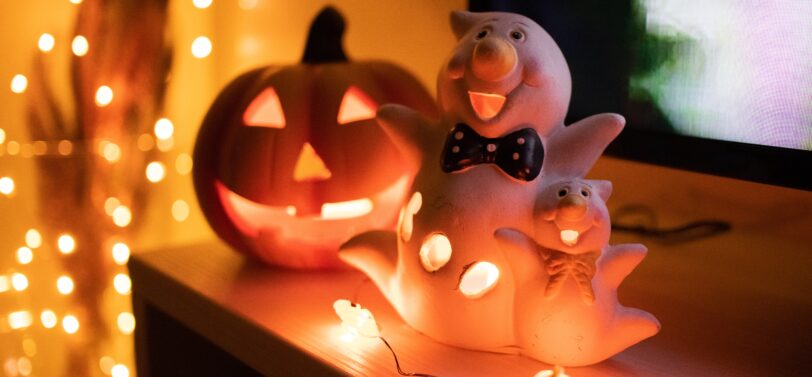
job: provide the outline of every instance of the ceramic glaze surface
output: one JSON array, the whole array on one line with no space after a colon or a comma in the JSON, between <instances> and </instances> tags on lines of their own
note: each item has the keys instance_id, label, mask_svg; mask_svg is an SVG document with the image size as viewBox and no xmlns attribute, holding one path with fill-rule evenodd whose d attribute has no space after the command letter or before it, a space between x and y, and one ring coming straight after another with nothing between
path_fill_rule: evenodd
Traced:
<instances>
[{"instance_id":1,"label":"ceramic glaze surface","mask_svg":"<svg viewBox=\"0 0 812 377\"><path fill-rule=\"evenodd\" d=\"M609 182L582 179L605 148L623 127L624 119L617 114L599 114L567 126L563 124L570 95L570 75L562 54L548 34L530 19L516 14L453 12L450 23L459 42L438 75L438 101L443 113L438 121L427 120L413 110L399 105L380 106L376 119L412 165L418 168L408 203L403 203L397 232L373 231L359 234L343 245L339 257L368 274L409 325L437 341L470 349L524 354L551 364L578 365L597 363L656 333L660 325L650 314L619 305L615 290L626 275L643 259L647 250L641 245L608 246L610 223L605 204L612 190Z\"/></svg>"}]
</instances>

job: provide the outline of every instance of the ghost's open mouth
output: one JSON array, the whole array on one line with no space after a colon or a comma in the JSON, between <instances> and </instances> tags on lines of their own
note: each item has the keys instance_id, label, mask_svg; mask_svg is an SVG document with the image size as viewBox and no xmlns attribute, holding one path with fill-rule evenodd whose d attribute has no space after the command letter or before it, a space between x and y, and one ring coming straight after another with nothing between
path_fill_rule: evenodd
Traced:
<instances>
[{"instance_id":1,"label":"ghost's open mouth","mask_svg":"<svg viewBox=\"0 0 812 377\"><path fill-rule=\"evenodd\" d=\"M330 203L322 203L320 214L297 216L297 209L293 206L271 206L255 202L232 191L219 181L215 180L214 184L219 198L227 215L235 226L244 234L255 236L262 228L277 228L282 224L290 225L311 223L315 221L336 221L356 219L370 217L367 221L356 223L361 224L368 222L372 225L378 225L375 218L369 216L379 211L396 213L396 209L400 201L405 194L410 180L408 175L404 175L389 186L369 197Z\"/></svg>"},{"instance_id":2,"label":"ghost's open mouth","mask_svg":"<svg viewBox=\"0 0 812 377\"><path fill-rule=\"evenodd\" d=\"M560 230L560 238L562 242L568 246L573 246L577 244L580 233L576 230Z\"/></svg>"},{"instance_id":3,"label":"ghost's open mouth","mask_svg":"<svg viewBox=\"0 0 812 377\"><path fill-rule=\"evenodd\" d=\"M470 103L476 114L481 120L486 121L496 117L502 109L505 103L507 97L506 96L493 93L488 93L472 91L468 91Z\"/></svg>"}]
</instances>

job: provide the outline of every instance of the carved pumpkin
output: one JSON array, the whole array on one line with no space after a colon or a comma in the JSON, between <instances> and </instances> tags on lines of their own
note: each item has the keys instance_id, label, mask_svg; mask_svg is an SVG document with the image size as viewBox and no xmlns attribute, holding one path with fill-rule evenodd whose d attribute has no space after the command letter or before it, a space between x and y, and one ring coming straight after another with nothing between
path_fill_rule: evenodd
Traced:
<instances>
[{"instance_id":1,"label":"carved pumpkin","mask_svg":"<svg viewBox=\"0 0 812 377\"><path fill-rule=\"evenodd\" d=\"M338 11L328 7L319 14L312 24L301 64L287 66L267 66L246 73L233 80L217 97L205 118L198 134L194 152L194 185L203 212L216 233L239 251L268 263L298 268L320 268L342 266L337 256L338 246L352 235L369 229L392 228L415 172L405 161L374 119L378 105L393 102L415 107L430 116L436 115L433 99L416 79L400 68L384 62L350 62L340 46L345 23Z\"/></svg>"}]
</instances>

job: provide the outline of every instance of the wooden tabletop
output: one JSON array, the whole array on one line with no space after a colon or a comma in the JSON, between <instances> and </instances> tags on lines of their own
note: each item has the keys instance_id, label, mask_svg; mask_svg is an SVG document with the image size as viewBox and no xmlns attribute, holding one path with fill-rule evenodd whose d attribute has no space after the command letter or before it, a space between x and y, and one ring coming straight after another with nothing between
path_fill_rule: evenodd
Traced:
<instances>
[{"instance_id":1,"label":"wooden tabletop","mask_svg":"<svg viewBox=\"0 0 812 377\"><path fill-rule=\"evenodd\" d=\"M253 368L266 375L340 375L397 376L391 352L377 339L360 339L350 343L340 340L340 323L331 306L339 298L354 300L371 310L381 328L381 335L394 347L404 370L441 376L532 376L549 366L525 357L470 351L439 344L409 328L365 276L355 271L303 272L264 267L237 254L218 241L205 244L139 254L129 262L134 294L171 316ZM812 255L810 245L782 244L734 233L676 246L651 245L649 256L619 289L621 303L644 309L656 315L664 325L661 333L596 366L566 369L570 376L710 376L809 375L812 355ZM747 250L760 250L759 255Z\"/></svg>"}]
</instances>

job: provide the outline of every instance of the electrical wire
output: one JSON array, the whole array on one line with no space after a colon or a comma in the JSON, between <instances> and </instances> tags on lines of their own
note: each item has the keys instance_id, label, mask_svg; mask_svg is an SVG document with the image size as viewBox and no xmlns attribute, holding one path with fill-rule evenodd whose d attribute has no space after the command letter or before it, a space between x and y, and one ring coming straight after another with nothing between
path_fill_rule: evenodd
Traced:
<instances>
[{"instance_id":1,"label":"electrical wire","mask_svg":"<svg viewBox=\"0 0 812 377\"><path fill-rule=\"evenodd\" d=\"M391 346L383 337L378 337L387 347L391 352L394 358L397 370L398 373L403 376L424 377L438 377L430 374L419 373L405 372L401 369L398 358L394 350Z\"/></svg>"}]
</instances>

